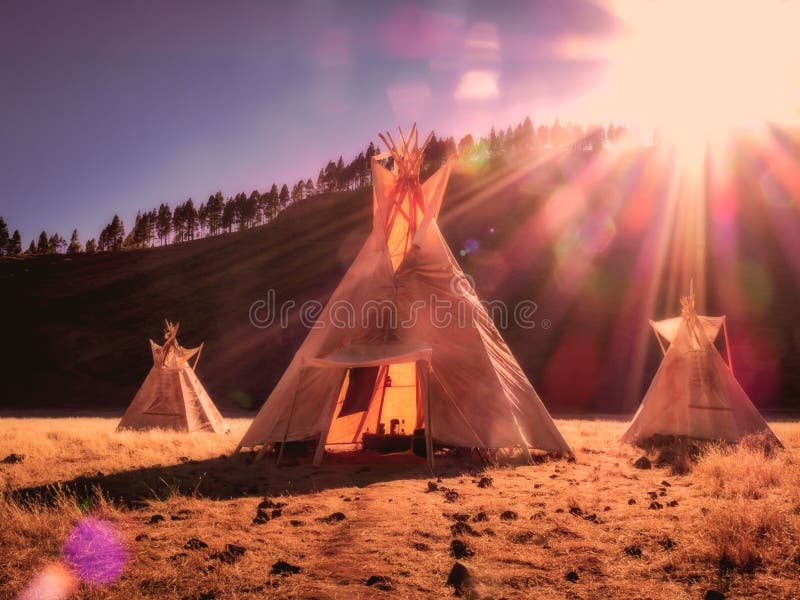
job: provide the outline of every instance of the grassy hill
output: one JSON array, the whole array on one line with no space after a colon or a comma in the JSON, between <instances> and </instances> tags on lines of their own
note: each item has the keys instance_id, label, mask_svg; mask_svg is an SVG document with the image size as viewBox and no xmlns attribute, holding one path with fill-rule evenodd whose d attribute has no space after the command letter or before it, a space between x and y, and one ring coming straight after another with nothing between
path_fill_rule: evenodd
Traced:
<instances>
[{"instance_id":1,"label":"grassy hill","mask_svg":"<svg viewBox=\"0 0 800 600\"><path fill-rule=\"evenodd\" d=\"M2 330L0 408L125 408L152 363L146 338L160 340L164 317L181 323L181 343L186 346L207 342L197 371L217 403L225 409L249 396L257 407L265 399L305 335L295 308L308 299L326 300L362 245L370 227L371 194L370 190L320 195L288 208L273 223L253 229L161 248L90 255L35 257L0 261L0 323ZM484 299L514 303L526 298L537 302L534 330L509 326L503 334L547 404L554 412L631 411L657 366L660 352L648 333L646 319L674 315L678 300L671 288L683 291L691 273L658 272L660 246L667 258L680 251L682 242L665 236L663 190L668 187L669 173L645 179L652 150L633 151L600 172L588 155L559 155L537 162L453 176L440 220L444 235ZM795 305L799 297L797 262L768 224L778 216L784 231L800 232L797 210L792 206L776 208L743 181L735 219L727 224L735 230L739 260L720 262L719 247L725 247L715 212L707 222L707 313L728 313L736 374L760 407L793 407L800 397L800 329ZM271 289L276 290L277 301L295 300L290 327L257 329L249 321L249 307ZM735 287L742 297L730 296Z\"/></svg>"}]
</instances>

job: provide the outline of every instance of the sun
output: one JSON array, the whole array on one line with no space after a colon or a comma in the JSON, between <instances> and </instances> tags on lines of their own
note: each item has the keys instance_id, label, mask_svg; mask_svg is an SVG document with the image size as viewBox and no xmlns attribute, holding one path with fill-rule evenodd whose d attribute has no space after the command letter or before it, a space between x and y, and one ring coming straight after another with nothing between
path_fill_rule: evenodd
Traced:
<instances>
[{"instance_id":1,"label":"sun","mask_svg":"<svg viewBox=\"0 0 800 600\"><path fill-rule=\"evenodd\" d=\"M800 116L800 44L796 31L800 18L800 2L777 0L746 1L738 0L619 0L607 5L619 22L618 32L599 49L599 58L605 67L603 80L596 90L595 106L622 114L641 130L657 131L663 138L683 147L712 145L726 138L732 131L759 126L765 123L797 120Z\"/></svg>"}]
</instances>

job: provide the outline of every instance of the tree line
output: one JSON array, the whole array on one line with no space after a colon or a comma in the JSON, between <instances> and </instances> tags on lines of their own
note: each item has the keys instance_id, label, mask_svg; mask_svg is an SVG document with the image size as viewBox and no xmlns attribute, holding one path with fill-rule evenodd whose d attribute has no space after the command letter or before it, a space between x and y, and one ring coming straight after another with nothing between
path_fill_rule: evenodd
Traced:
<instances>
[{"instance_id":1,"label":"tree line","mask_svg":"<svg viewBox=\"0 0 800 600\"><path fill-rule=\"evenodd\" d=\"M371 141L367 148L346 164L340 155L337 161L330 160L319 172L315 182L310 178L297 181L293 186L272 184L268 191L253 190L248 194L244 192L225 198L220 190L196 207L192 197L172 208L168 203L161 203L157 208L137 212L134 223L127 233L122 220L116 213L97 237L89 239L84 247L75 228L68 242L57 233L50 235L42 230L37 241L32 240L25 254L85 253L106 252L171 244L248 229L268 223L287 207L322 193L361 189L371 186L371 158L379 154L377 146ZM470 133L456 143L453 137L439 139L434 135L426 148L422 171L436 168L452 155L466 161L484 161L490 166L497 166L511 160L524 160L545 150L563 148L587 152L599 151L608 144L617 142L627 134L625 127L611 124L606 127L594 124L585 127L571 123L562 125L557 118L552 124L535 127L529 117L516 126L497 131L493 126L487 137L482 137L476 142ZM0 216L0 254L16 256L23 253L20 233L16 229L10 236L6 222Z\"/></svg>"}]
</instances>

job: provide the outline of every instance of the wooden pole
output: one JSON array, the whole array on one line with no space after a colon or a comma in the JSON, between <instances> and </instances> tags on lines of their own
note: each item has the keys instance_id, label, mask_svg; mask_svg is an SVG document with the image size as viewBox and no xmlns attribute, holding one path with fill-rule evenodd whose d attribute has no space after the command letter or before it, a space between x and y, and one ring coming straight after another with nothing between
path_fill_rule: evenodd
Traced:
<instances>
[{"instance_id":1,"label":"wooden pole","mask_svg":"<svg viewBox=\"0 0 800 600\"><path fill-rule=\"evenodd\" d=\"M533 459L529 449L528 445L521 428L516 417L512 411L512 417L520 439L521 448L525 457L526 457L528 464L533 464Z\"/></svg>"},{"instance_id":2,"label":"wooden pole","mask_svg":"<svg viewBox=\"0 0 800 600\"><path fill-rule=\"evenodd\" d=\"M196 369L197 363L198 365L200 355L204 346L204 342L202 342L200 347L195 357L195 360L191 370L195 371Z\"/></svg>"},{"instance_id":3,"label":"wooden pole","mask_svg":"<svg viewBox=\"0 0 800 600\"><path fill-rule=\"evenodd\" d=\"M722 323L727 356L729 369L733 374L733 368L730 347L727 329L726 322L725 318Z\"/></svg>"},{"instance_id":4,"label":"wooden pole","mask_svg":"<svg viewBox=\"0 0 800 600\"><path fill-rule=\"evenodd\" d=\"M294 413L301 379L302 381L302 368L301 368L294 394L292 404L290 408L290 412L287 419L287 423L278 456L276 459L276 466L279 464L282 458L287 440L291 422ZM261 452L260 452L256 459L261 458ZM262 453L264 450L262 447Z\"/></svg>"},{"instance_id":5,"label":"wooden pole","mask_svg":"<svg viewBox=\"0 0 800 600\"><path fill-rule=\"evenodd\" d=\"M338 399L341 393L342 386L348 370L344 368L339 385L337 387L337 392L332 399L331 405L326 414L326 418L325 422L327 423L326 429L322 432L314 455L313 462L313 466L319 466L324 458L325 448L333 417L333 414L338 404Z\"/></svg>"},{"instance_id":6,"label":"wooden pole","mask_svg":"<svg viewBox=\"0 0 800 600\"><path fill-rule=\"evenodd\" d=\"M428 380L425 391L426 395L425 402L425 430L426 452L429 470L433 473L435 468L433 450L432 421L431 408L430 379L432 375L432 369L429 361L428 366Z\"/></svg>"},{"instance_id":7,"label":"wooden pole","mask_svg":"<svg viewBox=\"0 0 800 600\"><path fill-rule=\"evenodd\" d=\"M663 355L666 355L666 350L661 338L660 334L656 330L655 332L656 336Z\"/></svg>"},{"instance_id":8,"label":"wooden pole","mask_svg":"<svg viewBox=\"0 0 800 600\"><path fill-rule=\"evenodd\" d=\"M385 399L386 389L386 381L389 376L389 364L382 367L379 367L378 380L380 380L382 374L381 391L381 395L375 428L375 432L378 433Z\"/></svg>"}]
</instances>

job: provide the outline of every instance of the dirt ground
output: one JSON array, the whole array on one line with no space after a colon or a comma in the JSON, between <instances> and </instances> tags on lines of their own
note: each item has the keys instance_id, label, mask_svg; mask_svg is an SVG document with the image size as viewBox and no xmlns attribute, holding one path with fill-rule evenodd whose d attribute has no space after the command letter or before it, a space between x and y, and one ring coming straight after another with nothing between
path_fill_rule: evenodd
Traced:
<instances>
[{"instance_id":1,"label":"dirt ground","mask_svg":"<svg viewBox=\"0 0 800 600\"><path fill-rule=\"evenodd\" d=\"M795 422L770 423L786 449L771 449L752 442L729 448L708 446L695 458L653 450L650 470L632 466L644 452L617 442L625 423L611 420L556 420L576 455L575 460L547 460L531 466L492 465L441 457L435 476L414 456L333 457L317 469L306 459L290 459L278 467L270 460L254 462L252 454L232 454L249 420L231 419L231 435L115 432L116 418L79 418L0 418L0 460L14 453L22 458L0 463L0 558L0 598L13 598L35 586L79 598L436 598L457 595L476 598L800 598L800 467L800 426ZM77 580L65 542L73 537L75 526L97 518L106 524L122 548L121 576L110 584Z\"/></svg>"}]
</instances>

